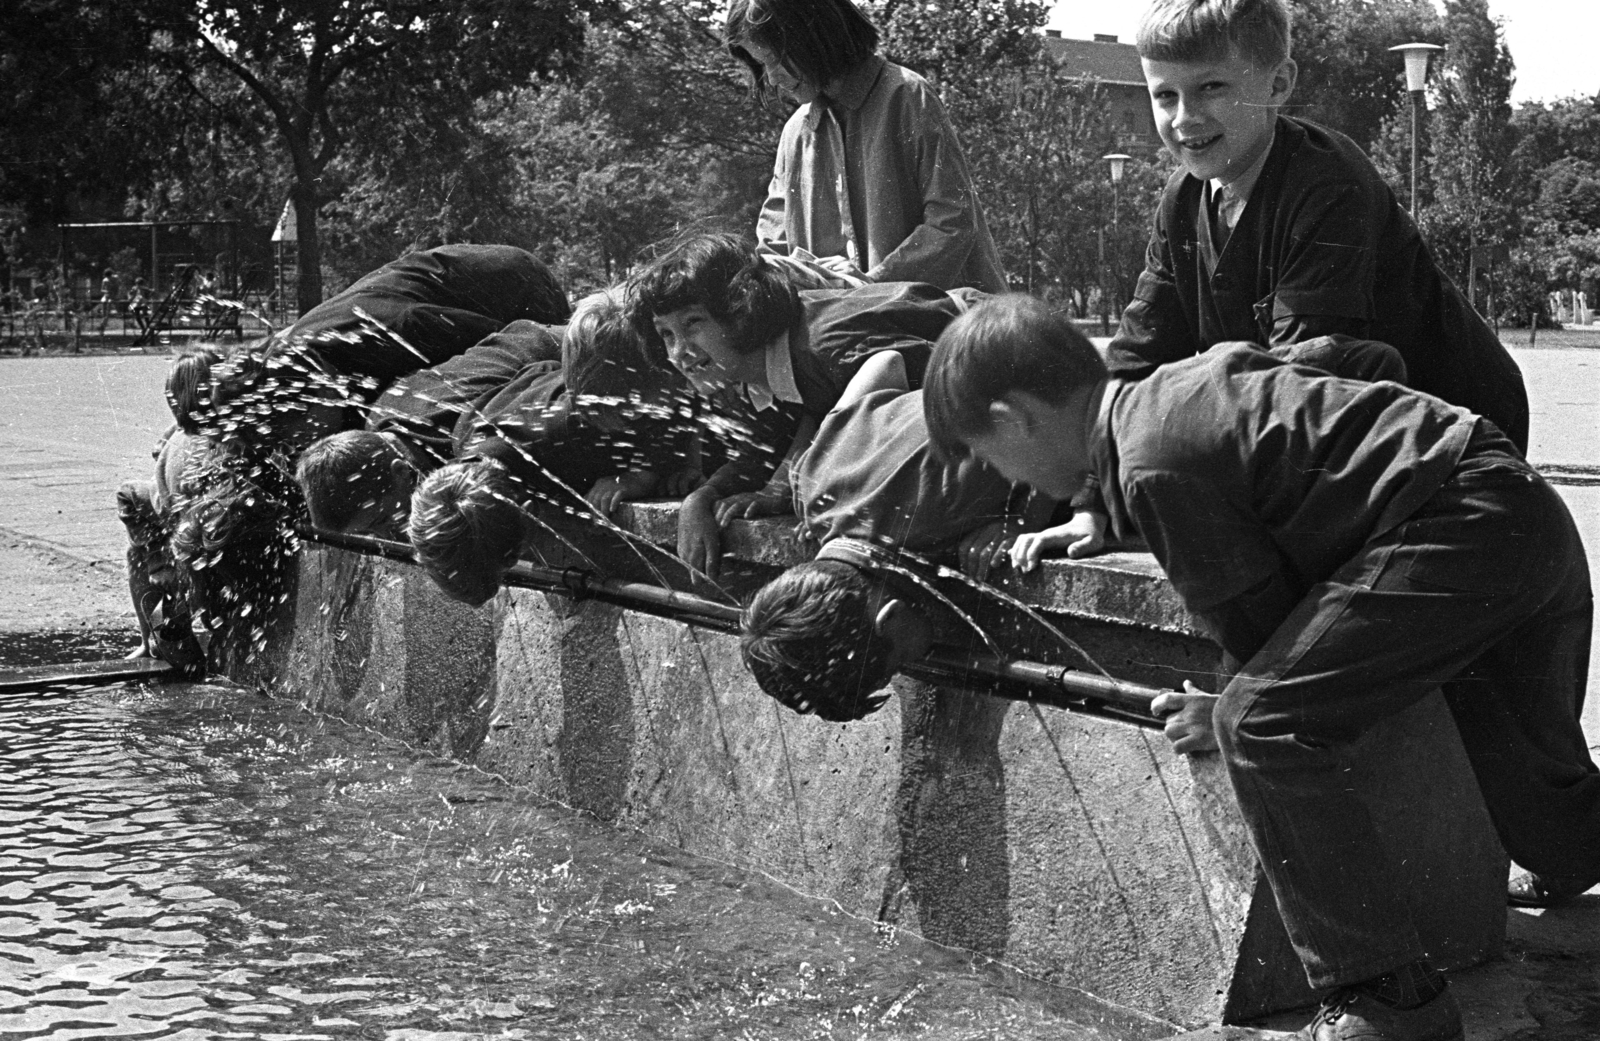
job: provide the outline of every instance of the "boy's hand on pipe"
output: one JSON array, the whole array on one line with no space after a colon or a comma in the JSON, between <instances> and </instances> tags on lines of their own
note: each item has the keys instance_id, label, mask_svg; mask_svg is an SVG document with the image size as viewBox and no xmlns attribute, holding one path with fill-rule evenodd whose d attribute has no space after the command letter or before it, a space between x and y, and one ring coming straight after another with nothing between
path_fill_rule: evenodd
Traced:
<instances>
[{"instance_id":1,"label":"boy's hand on pipe","mask_svg":"<svg viewBox=\"0 0 1600 1041\"><path fill-rule=\"evenodd\" d=\"M678 555L686 564L713 579L718 577L720 569L720 530L716 514L718 496L711 488L703 487L685 497L680 511L678 525Z\"/></svg>"},{"instance_id":2,"label":"boy's hand on pipe","mask_svg":"<svg viewBox=\"0 0 1600 1041\"><path fill-rule=\"evenodd\" d=\"M1158 716L1166 716L1165 734L1177 752L1187 754L1216 751L1218 747L1215 736L1213 716L1218 697L1200 690L1190 681L1184 680L1184 690L1165 693L1151 703L1151 711Z\"/></svg>"}]
</instances>

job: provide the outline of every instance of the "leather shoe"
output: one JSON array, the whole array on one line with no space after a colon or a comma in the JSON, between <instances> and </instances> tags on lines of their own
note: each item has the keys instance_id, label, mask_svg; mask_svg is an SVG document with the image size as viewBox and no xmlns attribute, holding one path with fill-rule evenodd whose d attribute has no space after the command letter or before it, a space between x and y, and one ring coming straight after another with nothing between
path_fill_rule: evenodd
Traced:
<instances>
[{"instance_id":1,"label":"leather shoe","mask_svg":"<svg viewBox=\"0 0 1600 1041\"><path fill-rule=\"evenodd\" d=\"M1459 1008L1450 991L1445 989L1423 1005L1410 1009L1396 1009L1355 988L1347 988L1336 992L1324 1001L1315 1019L1296 1036L1302 1041L1464 1041L1465 1035Z\"/></svg>"},{"instance_id":2,"label":"leather shoe","mask_svg":"<svg viewBox=\"0 0 1600 1041\"><path fill-rule=\"evenodd\" d=\"M1521 870L1508 880L1507 897L1509 906L1535 908L1550 908L1567 904L1595 885L1600 879L1575 876L1541 875Z\"/></svg>"}]
</instances>

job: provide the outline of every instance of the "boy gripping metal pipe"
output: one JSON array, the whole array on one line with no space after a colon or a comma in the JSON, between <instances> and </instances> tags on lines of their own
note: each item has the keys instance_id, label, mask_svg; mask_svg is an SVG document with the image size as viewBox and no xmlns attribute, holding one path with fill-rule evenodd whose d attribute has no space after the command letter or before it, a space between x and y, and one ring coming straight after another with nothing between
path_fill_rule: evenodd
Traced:
<instances>
[{"instance_id":1,"label":"boy gripping metal pipe","mask_svg":"<svg viewBox=\"0 0 1600 1041\"><path fill-rule=\"evenodd\" d=\"M1072 497L1091 474L1098 478L1116 536L1143 538L1183 599L1237 667L1210 714L1214 734L1191 734L1190 751L1214 741L1223 756L1247 829L1310 984L1330 995L1302 1036L1313 1041L1447 1041L1463 1037L1460 1014L1442 976L1428 964L1382 842L1344 773L1344 749L1437 687L1442 687L1502 843L1528 876L1525 897L1552 904L1600 883L1600 779L1580 726L1593 605L1584 551L1567 507L1492 422L1394 382L1364 383L1334 378L1243 344L1224 344L1131 382L1108 374L1091 344L1037 300L1011 295L980 304L942 334L928 369L924 397L930 438L950 458L974 457L1054 498ZM1185 707L1183 725L1205 724Z\"/></svg>"}]
</instances>

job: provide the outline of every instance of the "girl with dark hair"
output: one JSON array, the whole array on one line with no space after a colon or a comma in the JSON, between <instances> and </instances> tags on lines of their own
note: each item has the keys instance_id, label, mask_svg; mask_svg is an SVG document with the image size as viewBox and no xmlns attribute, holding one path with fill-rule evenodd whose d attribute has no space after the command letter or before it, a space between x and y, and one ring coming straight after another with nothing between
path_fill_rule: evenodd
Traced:
<instances>
[{"instance_id":1,"label":"girl with dark hair","mask_svg":"<svg viewBox=\"0 0 1600 1041\"><path fill-rule=\"evenodd\" d=\"M738 433L729 445L728 460L685 499L679 522L679 556L715 578L722 526L734 519L787 513L791 510L790 463L809 443L818 423L834 408L850 379L871 357L889 350L901 355L912 384L918 387L935 339L964 306L950 294L924 283L895 282L848 289L796 291L784 272L754 245L731 235L711 233L681 238L631 278L628 293L630 318L653 358L672 364L695 389L707 409Z\"/></svg>"},{"instance_id":2,"label":"girl with dark hair","mask_svg":"<svg viewBox=\"0 0 1600 1041\"><path fill-rule=\"evenodd\" d=\"M789 95L802 104L784 127L767 200L758 221L757 236L766 251L818 264L847 283L917 281L948 289L970 287L992 293L1005 292L1006 282L997 251L982 214L959 141L936 93L924 78L877 55L878 31L849 0L732 0L724 24L728 51L748 67L758 96Z\"/></svg>"}]
</instances>

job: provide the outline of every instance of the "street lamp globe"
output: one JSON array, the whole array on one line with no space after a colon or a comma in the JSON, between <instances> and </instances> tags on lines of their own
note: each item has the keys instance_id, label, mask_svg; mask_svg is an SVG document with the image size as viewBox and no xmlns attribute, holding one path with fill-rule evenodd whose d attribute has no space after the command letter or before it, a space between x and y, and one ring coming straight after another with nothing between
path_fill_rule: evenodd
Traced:
<instances>
[{"instance_id":1,"label":"street lamp globe","mask_svg":"<svg viewBox=\"0 0 1600 1041\"><path fill-rule=\"evenodd\" d=\"M1445 49L1440 45L1414 42L1389 48L1393 52L1399 52L1404 56L1411 117L1410 196L1409 203L1410 212L1415 216L1417 209L1419 150L1422 114L1425 107L1424 93L1430 54Z\"/></svg>"},{"instance_id":2,"label":"street lamp globe","mask_svg":"<svg viewBox=\"0 0 1600 1041\"><path fill-rule=\"evenodd\" d=\"M1133 158L1129 155L1120 153L1112 153L1101 157L1110 164L1110 174L1113 184L1118 183L1122 180L1126 170L1127 163Z\"/></svg>"},{"instance_id":3,"label":"street lamp globe","mask_svg":"<svg viewBox=\"0 0 1600 1041\"><path fill-rule=\"evenodd\" d=\"M1414 42L1388 48L1392 52L1400 52L1404 57L1407 86L1407 90L1413 92L1420 91L1425 88L1430 56L1435 52L1444 50L1444 46L1426 43Z\"/></svg>"}]
</instances>

